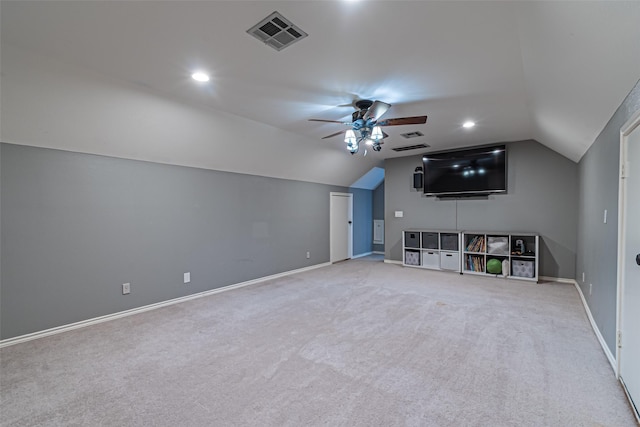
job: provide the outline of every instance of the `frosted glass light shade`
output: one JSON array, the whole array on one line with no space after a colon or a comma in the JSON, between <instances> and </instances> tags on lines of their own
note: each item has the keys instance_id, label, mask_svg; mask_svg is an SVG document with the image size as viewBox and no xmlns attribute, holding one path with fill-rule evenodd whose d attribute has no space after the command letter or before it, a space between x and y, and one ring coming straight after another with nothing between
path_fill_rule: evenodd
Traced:
<instances>
[{"instance_id":1,"label":"frosted glass light shade","mask_svg":"<svg viewBox=\"0 0 640 427\"><path fill-rule=\"evenodd\" d=\"M352 145L356 143L356 139L355 132L352 130L350 129L346 131L345 136L344 142L348 144L346 145Z\"/></svg>"},{"instance_id":2,"label":"frosted glass light shade","mask_svg":"<svg viewBox=\"0 0 640 427\"><path fill-rule=\"evenodd\" d=\"M379 141L383 139L383 134L382 130L380 126L374 126L372 130L371 137L374 141Z\"/></svg>"}]
</instances>

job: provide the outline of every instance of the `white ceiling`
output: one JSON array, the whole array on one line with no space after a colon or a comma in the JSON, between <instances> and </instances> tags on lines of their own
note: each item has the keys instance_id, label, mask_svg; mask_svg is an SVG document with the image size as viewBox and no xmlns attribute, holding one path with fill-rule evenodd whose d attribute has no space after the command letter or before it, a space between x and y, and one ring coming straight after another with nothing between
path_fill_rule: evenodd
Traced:
<instances>
[{"instance_id":1,"label":"white ceiling","mask_svg":"<svg viewBox=\"0 0 640 427\"><path fill-rule=\"evenodd\" d=\"M428 124L384 128L390 136L377 157L384 158L421 153L426 150L395 153L390 147L427 143L430 151L532 138L576 162L580 159L640 77L640 2L514 2L360 1L173 1L103 2L3 1L1 5L2 42L78 65L168 97L237 115L343 149L342 137L321 141L321 137L343 129L342 125L308 122L309 118L348 120L353 108L341 106L357 98L378 99L393 105L384 118L427 114ZM276 10L310 36L278 52L250 36L245 31ZM188 77L195 68L211 71L212 81L206 86L196 84ZM408 140L399 134L419 130L425 136ZM479 123L473 130L462 129L461 124L471 118Z\"/></svg>"}]
</instances>

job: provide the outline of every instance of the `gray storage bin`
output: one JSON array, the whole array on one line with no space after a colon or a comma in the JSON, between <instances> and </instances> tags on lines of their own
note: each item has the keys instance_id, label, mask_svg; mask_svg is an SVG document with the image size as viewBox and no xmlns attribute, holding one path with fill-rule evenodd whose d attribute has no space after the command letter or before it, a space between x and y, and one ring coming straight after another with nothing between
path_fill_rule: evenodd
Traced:
<instances>
[{"instance_id":1,"label":"gray storage bin","mask_svg":"<svg viewBox=\"0 0 640 427\"><path fill-rule=\"evenodd\" d=\"M452 233L441 233L440 238L441 236L441 250L452 251L457 251L460 249L458 248L459 242L459 238L458 234Z\"/></svg>"},{"instance_id":2,"label":"gray storage bin","mask_svg":"<svg viewBox=\"0 0 640 427\"><path fill-rule=\"evenodd\" d=\"M527 260L511 260L512 271L512 275L516 277L521 277L532 278L535 276L534 267L534 262Z\"/></svg>"},{"instance_id":3,"label":"gray storage bin","mask_svg":"<svg viewBox=\"0 0 640 427\"><path fill-rule=\"evenodd\" d=\"M427 249L438 249L438 233L428 232L422 232L422 248Z\"/></svg>"},{"instance_id":4,"label":"gray storage bin","mask_svg":"<svg viewBox=\"0 0 640 427\"><path fill-rule=\"evenodd\" d=\"M420 234L421 233L417 232L405 231L407 232L404 232L405 243L405 247L418 248L416 249L420 248Z\"/></svg>"}]
</instances>

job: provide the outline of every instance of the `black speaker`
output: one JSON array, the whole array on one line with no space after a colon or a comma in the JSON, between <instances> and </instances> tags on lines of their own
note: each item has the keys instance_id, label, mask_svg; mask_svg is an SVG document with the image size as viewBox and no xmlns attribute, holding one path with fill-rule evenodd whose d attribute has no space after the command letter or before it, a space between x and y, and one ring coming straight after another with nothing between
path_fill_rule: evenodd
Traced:
<instances>
[{"instance_id":1,"label":"black speaker","mask_svg":"<svg viewBox=\"0 0 640 427\"><path fill-rule=\"evenodd\" d=\"M414 173L413 176L413 185L414 189L421 189L423 186L423 174L421 173Z\"/></svg>"}]
</instances>

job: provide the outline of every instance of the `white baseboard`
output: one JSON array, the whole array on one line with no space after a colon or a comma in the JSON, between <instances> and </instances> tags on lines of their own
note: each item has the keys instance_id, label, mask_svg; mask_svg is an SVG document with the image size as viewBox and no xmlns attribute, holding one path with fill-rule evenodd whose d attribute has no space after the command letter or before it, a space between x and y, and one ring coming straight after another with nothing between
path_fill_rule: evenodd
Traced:
<instances>
[{"instance_id":1,"label":"white baseboard","mask_svg":"<svg viewBox=\"0 0 640 427\"><path fill-rule=\"evenodd\" d=\"M562 283L572 284L576 284L576 283L575 279L566 278L562 278L546 276L540 276L539 279L541 281L548 281Z\"/></svg>"},{"instance_id":2,"label":"white baseboard","mask_svg":"<svg viewBox=\"0 0 640 427\"><path fill-rule=\"evenodd\" d=\"M384 259L384 263L395 264L399 265L403 265L403 262L401 261L394 260Z\"/></svg>"},{"instance_id":3,"label":"white baseboard","mask_svg":"<svg viewBox=\"0 0 640 427\"><path fill-rule=\"evenodd\" d=\"M634 402L622 377L619 377L619 381L621 382L622 386L630 405L638 423L639 426L640 424L640 413Z\"/></svg>"},{"instance_id":4,"label":"white baseboard","mask_svg":"<svg viewBox=\"0 0 640 427\"><path fill-rule=\"evenodd\" d=\"M593 330L607 358L613 369L615 375L618 377L617 366L616 360L614 356L611 352L606 343L594 319L581 289L576 280L571 280L577 290L579 294L583 304L586 313L591 324Z\"/></svg>"},{"instance_id":5,"label":"white baseboard","mask_svg":"<svg viewBox=\"0 0 640 427\"><path fill-rule=\"evenodd\" d=\"M366 252L361 254L355 255L353 255L351 259L354 259L364 257L372 254L374 252Z\"/></svg>"},{"instance_id":6,"label":"white baseboard","mask_svg":"<svg viewBox=\"0 0 640 427\"><path fill-rule=\"evenodd\" d=\"M384 255L384 252L378 251L373 251L369 252L366 252L361 254L355 255L353 255L351 259L354 259L363 257L368 256L374 254L380 255Z\"/></svg>"},{"instance_id":7,"label":"white baseboard","mask_svg":"<svg viewBox=\"0 0 640 427\"><path fill-rule=\"evenodd\" d=\"M129 316L164 307L232 290L260 283L266 281L331 265L332 263L328 262L263 277L239 283L218 288L194 294L136 308L103 316L97 317L28 334L3 340L0 340L0 348L2 348L21 343L93 325Z\"/></svg>"}]
</instances>

